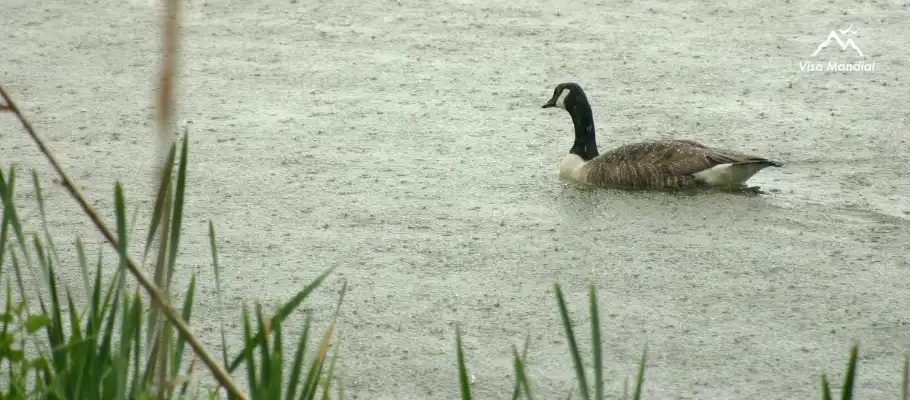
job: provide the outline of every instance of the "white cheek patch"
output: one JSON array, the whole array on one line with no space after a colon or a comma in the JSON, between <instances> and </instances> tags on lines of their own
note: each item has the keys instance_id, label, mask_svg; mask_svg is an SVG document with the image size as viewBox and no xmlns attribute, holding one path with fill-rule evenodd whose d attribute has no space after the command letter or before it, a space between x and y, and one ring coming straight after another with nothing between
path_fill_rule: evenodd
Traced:
<instances>
[{"instance_id":1,"label":"white cheek patch","mask_svg":"<svg viewBox=\"0 0 910 400\"><path fill-rule=\"evenodd\" d=\"M565 110L566 109L565 105L565 101L567 97L570 93L570 89L564 88L566 89L563 89L556 102L557 107Z\"/></svg>"}]
</instances>

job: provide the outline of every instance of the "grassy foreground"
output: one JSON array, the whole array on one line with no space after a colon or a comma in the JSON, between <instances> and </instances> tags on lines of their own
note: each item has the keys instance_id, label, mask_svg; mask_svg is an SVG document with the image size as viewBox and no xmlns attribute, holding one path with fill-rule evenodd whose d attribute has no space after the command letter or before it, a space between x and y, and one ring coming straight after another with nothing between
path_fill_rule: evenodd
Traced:
<instances>
[{"instance_id":1,"label":"grassy foreground","mask_svg":"<svg viewBox=\"0 0 910 400\"><path fill-rule=\"evenodd\" d=\"M0 230L0 263L5 291L0 332L0 362L6 366L3 398L99 399L199 397L202 393L215 397L218 388L203 389L191 384L200 371L199 359L211 356L188 327L192 317L197 277L192 274L180 311L170 306L171 279L176 268L187 173L187 142L184 138L176 180L164 179L147 232L142 269L128 256L129 233L137 221L127 219L125 197L119 182L115 185L116 238L109 243L119 255L119 265L103 265L100 248L97 257L88 256L80 238L75 241L83 293L76 297L71 286L79 282L60 282L56 269L76 267L61 260L45 216L45 206L37 173L31 173L41 222L40 232L29 233L17 214L15 201L16 169L0 170L0 192L3 214ZM330 323L318 343L316 354L307 354L311 319L307 319L303 332L284 344L283 323L331 273L325 270L270 317L257 305L253 311L244 308L242 321L244 344L230 359L222 320L221 340L224 354L221 362L212 358L217 369L201 363L228 394L228 398L312 399L318 394L329 397L335 358L326 356L333 336L334 322ZM144 269L164 273L163 285L150 284L166 307L152 306L147 314L144 298L154 298L154 293L125 290L129 271L142 275ZM220 302L220 275L214 226L208 224L212 262ZM249 396L234 383L230 375L245 370ZM172 146L164 177L172 176L175 150ZM152 248L157 235L167 240L156 250ZM168 223L160 224L162 214L172 215ZM104 280L102 271L115 271L110 279ZM182 325L174 335L171 327ZM193 354L185 354L188 344ZM87 299L82 304L73 298ZM91 219L101 221L95 213Z\"/></svg>"}]
</instances>

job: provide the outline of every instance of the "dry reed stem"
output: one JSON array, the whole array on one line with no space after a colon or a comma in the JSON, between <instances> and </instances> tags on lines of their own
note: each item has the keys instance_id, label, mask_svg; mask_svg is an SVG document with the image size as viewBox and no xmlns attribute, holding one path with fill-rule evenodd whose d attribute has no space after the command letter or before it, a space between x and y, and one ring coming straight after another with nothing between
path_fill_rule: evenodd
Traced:
<instances>
[{"instance_id":1,"label":"dry reed stem","mask_svg":"<svg viewBox=\"0 0 910 400\"><path fill-rule=\"evenodd\" d=\"M174 115L176 108L176 100L175 89L176 85L178 53L180 46L180 9L178 0L162 0L163 10L162 20L163 24L163 55L159 75L158 95L156 101L156 116L158 140L158 150L160 163L158 171L158 181L162 180L160 175L164 170L169 150L173 142L172 135L174 124Z\"/></svg>"},{"instance_id":2,"label":"dry reed stem","mask_svg":"<svg viewBox=\"0 0 910 400\"><path fill-rule=\"evenodd\" d=\"M160 74L159 94L157 104L157 113L159 153L162 164L164 163L172 143L173 118L176 107L176 98L174 92L176 78L180 31L180 8L177 0L162 0L164 8L163 20L164 24L163 47L163 56ZM165 167L162 165L162 172Z\"/></svg>"},{"instance_id":3,"label":"dry reed stem","mask_svg":"<svg viewBox=\"0 0 910 400\"><path fill-rule=\"evenodd\" d=\"M153 170L156 174L159 182L165 182L163 175L167 169L168 154L173 142L171 134L174 124L174 114L176 110L176 97L174 93L180 34L179 14L180 8L177 0L162 0L163 12L162 16L163 28L163 54L161 67L157 108L158 151L159 163ZM172 199L168 189L160 223L161 230L158 245L158 255L154 276L155 283L162 291L163 296L170 302L170 284L173 272L165 260L168 247L168 237L170 230ZM158 361L162 367L157 371L158 395L163 400L167 392L169 346L159 346ZM157 340L162 340L166 343L172 343L172 327L164 321L159 321L160 316L156 311L149 314L150 326L154 326L153 332Z\"/></svg>"},{"instance_id":4,"label":"dry reed stem","mask_svg":"<svg viewBox=\"0 0 910 400\"><path fill-rule=\"evenodd\" d=\"M154 283L146 276L129 255L124 255L126 259L126 266L129 271L148 294L153 304L162 311L169 322L173 324L190 345L199 358L206 364L218 382L238 399L244 400L248 398L239 390L226 371L205 348L201 342L191 331L187 324L167 302L165 298ZM113 248L118 249L119 244L115 236L91 205L87 201L75 183L66 173L43 138L40 137L12 99L0 84L0 94L6 103L5 107L16 116L26 131L37 145L59 176L64 187L71 195Z\"/></svg>"}]
</instances>

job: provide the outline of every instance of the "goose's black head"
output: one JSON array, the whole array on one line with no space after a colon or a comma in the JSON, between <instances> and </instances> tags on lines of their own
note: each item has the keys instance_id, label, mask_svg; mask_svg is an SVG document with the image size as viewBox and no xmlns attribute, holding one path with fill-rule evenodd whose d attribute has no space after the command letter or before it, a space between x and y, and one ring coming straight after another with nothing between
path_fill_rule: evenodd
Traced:
<instances>
[{"instance_id":1,"label":"goose's black head","mask_svg":"<svg viewBox=\"0 0 910 400\"><path fill-rule=\"evenodd\" d=\"M568 82L558 84L555 89L551 98L542 108L558 107L567 111L572 119L575 132L575 140L570 152L581 157L584 161L588 161L599 155L596 143L594 122L590 105L582 88L576 83Z\"/></svg>"},{"instance_id":2,"label":"goose's black head","mask_svg":"<svg viewBox=\"0 0 910 400\"><path fill-rule=\"evenodd\" d=\"M546 108L557 107L570 112L578 105L589 105L585 94L581 87L578 84L571 82L561 83L557 85L550 100L541 107Z\"/></svg>"}]
</instances>

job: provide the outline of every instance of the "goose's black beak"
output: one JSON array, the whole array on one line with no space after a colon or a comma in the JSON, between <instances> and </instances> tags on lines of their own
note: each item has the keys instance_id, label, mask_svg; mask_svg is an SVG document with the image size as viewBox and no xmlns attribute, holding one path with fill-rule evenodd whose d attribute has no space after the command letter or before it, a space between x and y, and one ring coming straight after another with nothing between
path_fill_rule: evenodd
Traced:
<instances>
[{"instance_id":1,"label":"goose's black beak","mask_svg":"<svg viewBox=\"0 0 910 400\"><path fill-rule=\"evenodd\" d=\"M543 108L550 108L555 107L555 103L552 99L546 103L541 107Z\"/></svg>"}]
</instances>

